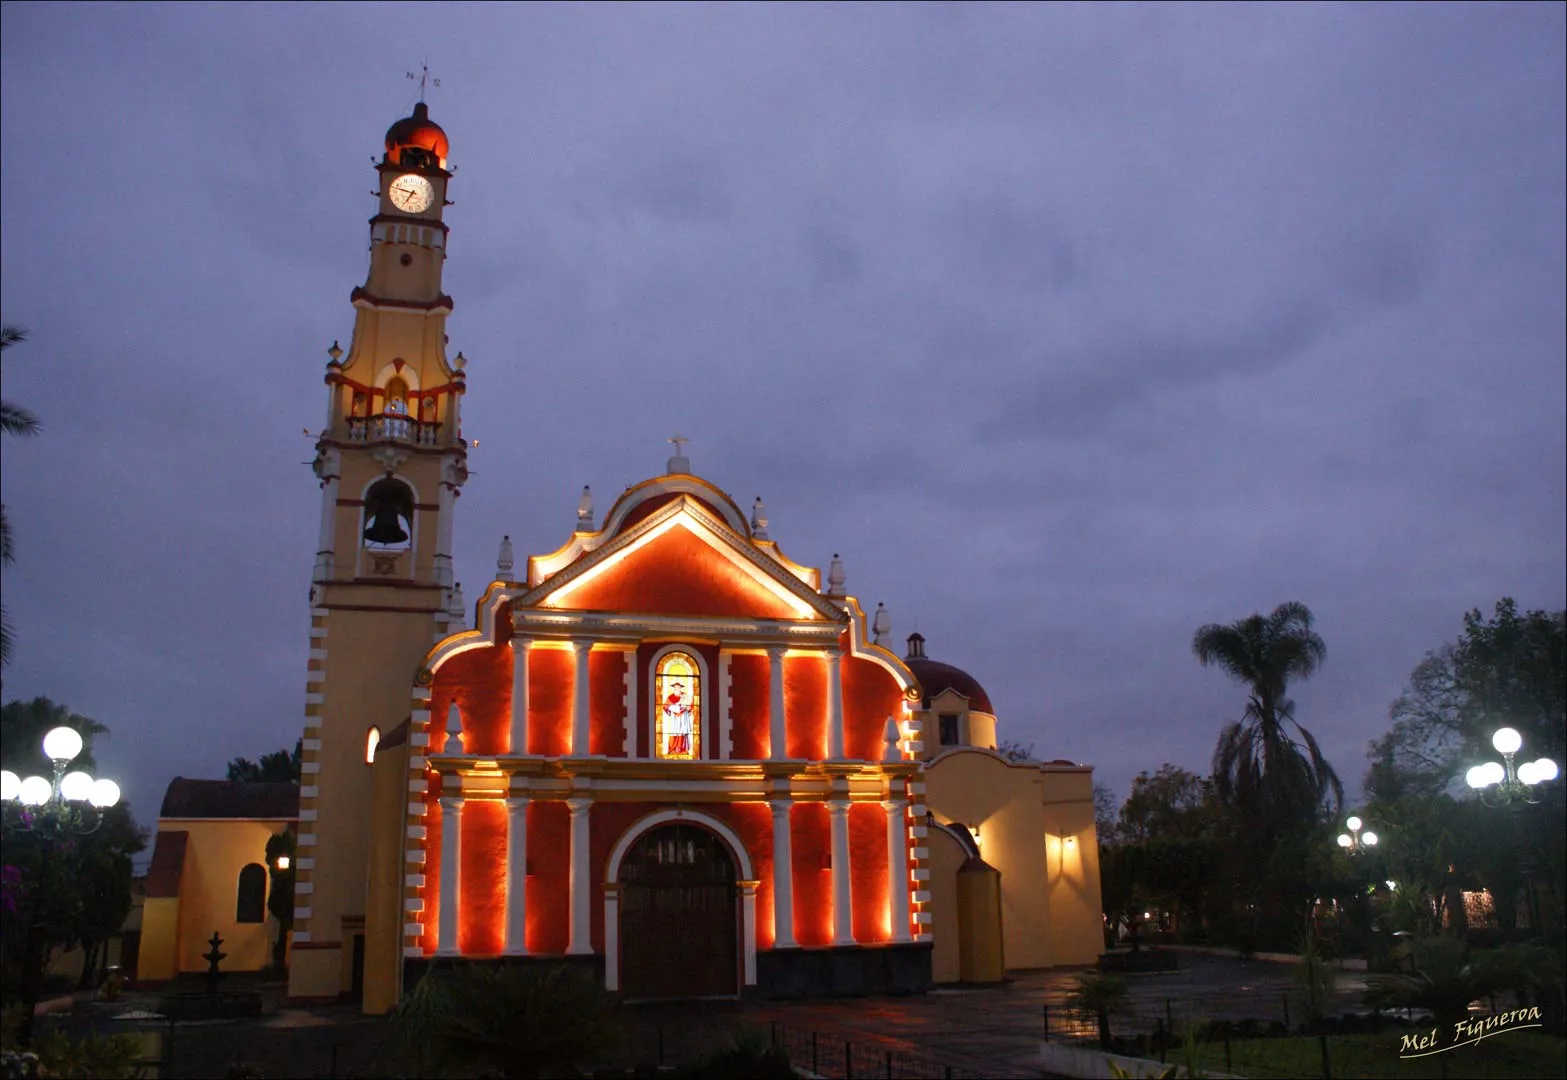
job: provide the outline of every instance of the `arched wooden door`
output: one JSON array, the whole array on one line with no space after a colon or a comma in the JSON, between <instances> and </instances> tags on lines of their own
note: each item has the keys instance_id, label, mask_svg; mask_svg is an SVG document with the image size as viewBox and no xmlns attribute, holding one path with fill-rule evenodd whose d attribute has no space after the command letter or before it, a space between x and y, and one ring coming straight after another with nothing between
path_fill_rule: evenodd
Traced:
<instances>
[{"instance_id":1,"label":"arched wooden door","mask_svg":"<svg viewBox=\"0 0 1567 1080\"><path fill-rule=\"evenodd\" d=\"M668 824L650 830L636 841L621 863L619 903L620 987L626 998L645 999L676 998L737 994L739 974L739 926L735 864L722 839L705 829L685 824Z\"/></svg>"}]
</instances>

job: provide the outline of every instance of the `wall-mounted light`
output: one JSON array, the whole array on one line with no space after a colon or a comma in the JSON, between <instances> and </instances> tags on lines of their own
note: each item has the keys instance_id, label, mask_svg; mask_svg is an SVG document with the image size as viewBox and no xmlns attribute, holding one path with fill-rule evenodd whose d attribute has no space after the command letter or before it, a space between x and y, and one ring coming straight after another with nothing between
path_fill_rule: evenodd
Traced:
<instances>
[{"instance_id":1,"label":"wall-mounted light","mask_svg":"<svg viewBox=\"0 0 1567 1080\"><path fill-rule=\"evenodd\" d=\"M973 837L976 847L982 847L983 843L980 825L976 823L970 827L970 831Z\"/></svg>"}]
</instances>

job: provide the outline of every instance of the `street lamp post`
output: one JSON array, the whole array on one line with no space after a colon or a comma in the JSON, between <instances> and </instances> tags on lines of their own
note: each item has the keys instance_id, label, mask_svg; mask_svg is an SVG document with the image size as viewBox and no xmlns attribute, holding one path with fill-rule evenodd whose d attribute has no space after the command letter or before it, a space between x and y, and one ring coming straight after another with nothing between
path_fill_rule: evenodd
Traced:
<instances>
[{"instance_id":1,"label":"street lamp post","mask_svg":"<svg viewBox=\"0 0 1567 1080\"><path fill-rule=\"evenodd\" d=\"M1370 830L1363 830L1362 818L1352 815L1346 821L1347 833L1341 833L1337 838L1338 845L1352 855L1363 854L1378 843L1377 834Z\"/></svg>"},{"instance_id":2,"label":"street lamp post","mask_svg":"<svg viewBox=\"0 0 1567 1080\"><path fill-rule=\"evenodd\" d=\"M1467 784L1477 791L1482 801L1489 807L1516 809L1541 802L1540 786L1559 777L1558 764L1547 757L1515 765L1515 758L1522 745L1522 737L1515 729L1504 727L1497 730L1492 737L1492 746L1503 757L1503 762L1490 761L1471 767L1466 774ZM1532 866L1526 851L1519 852L1519 868L1525 889L1532 934L1541 932L1537 900L1532 883Z\"/></svg>"},{"instance_id":3,"label":"street lamp post","mask_svg":"<svg viewBox=\"0 0 1567 1080\"><path fill-rule=\"evenodd\" d=\"M40 847L37 875L27 892L22 991L23 1014L18 1032L20 1045L29 1045L43 970L42 909L49 898L42 882L55 876L54 847L59 840L91 834L102 824L105 811L119 802L120 790L114 780L95 778L83 770L68 771L71 762L83 752L83 737L73 728L61 726L49 731L43 739L43 750L52 767L52 779L34 775L23 779L9 770L0 770L0 803L3 807L5 831L18 841L35 836Z\"/></svg>"}]
</instances>

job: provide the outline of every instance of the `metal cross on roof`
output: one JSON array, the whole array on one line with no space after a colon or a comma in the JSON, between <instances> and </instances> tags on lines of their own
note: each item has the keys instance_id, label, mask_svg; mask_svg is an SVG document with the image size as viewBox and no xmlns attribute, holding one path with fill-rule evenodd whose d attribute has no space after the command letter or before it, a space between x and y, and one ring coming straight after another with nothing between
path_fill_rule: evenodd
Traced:
<instances>
[{"instance_id":1,"label":"metal cross on roof","mask_svg":"<svg viewBox=\"0 0 1567 1080\"><path fill-rule=\"evenodd\" d=\"M677 434L665 440L675 445L676 456L683 456L683 445L691 441L691 440L677 433Z\"/></svg>"},{"instance_id":2,"label":"metal cross on roof","mask_svg":"<svg viewBox=\"0 0 1567 1080\"><path fill-rule=\"evenodd\" d=\"M424 103L427 86L433 88L439 88L441 84L439 78L432 78L429 73L427 60L421 66L419 75L411 71L405 76L410 80L418 80L420 88L420 102Z\"/></svg>"}]
</instances>

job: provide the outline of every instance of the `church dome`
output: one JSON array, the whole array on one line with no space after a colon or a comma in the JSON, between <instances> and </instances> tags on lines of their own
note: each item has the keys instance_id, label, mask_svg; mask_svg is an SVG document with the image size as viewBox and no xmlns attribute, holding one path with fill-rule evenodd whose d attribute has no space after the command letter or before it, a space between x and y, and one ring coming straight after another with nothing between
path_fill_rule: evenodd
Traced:
<instances>
[{"instance_id":1,"label":"church dome","mask_svg":"<svg viewBox=\"0 0 1567 1080\"><path fill-rule=\"evenodd\" d=\"M443 129L429 118L427 105L422 101L415 105L412 115L396 122L388 130L385 137L386 161L397 164L412 165L434 164L444 168L449 148L449 141ZM413 155L404 153L413 150Z\"/></svg>"},{"instance_id":2,"label":"church dome","mask_svg":"<svg viewBox=\"0 0 1567 1080\"><path fill-rule=\"evenodd\" d=\"M933 698L949 689L968 699L971 710L994 715L994 711L987 693L974 676L957 667L927 658L924 651L924 636L914 632L908 639L908 654L903 661L919 681L923 695L922 706L928 708Z\"/></svg>"}]
</instances>

